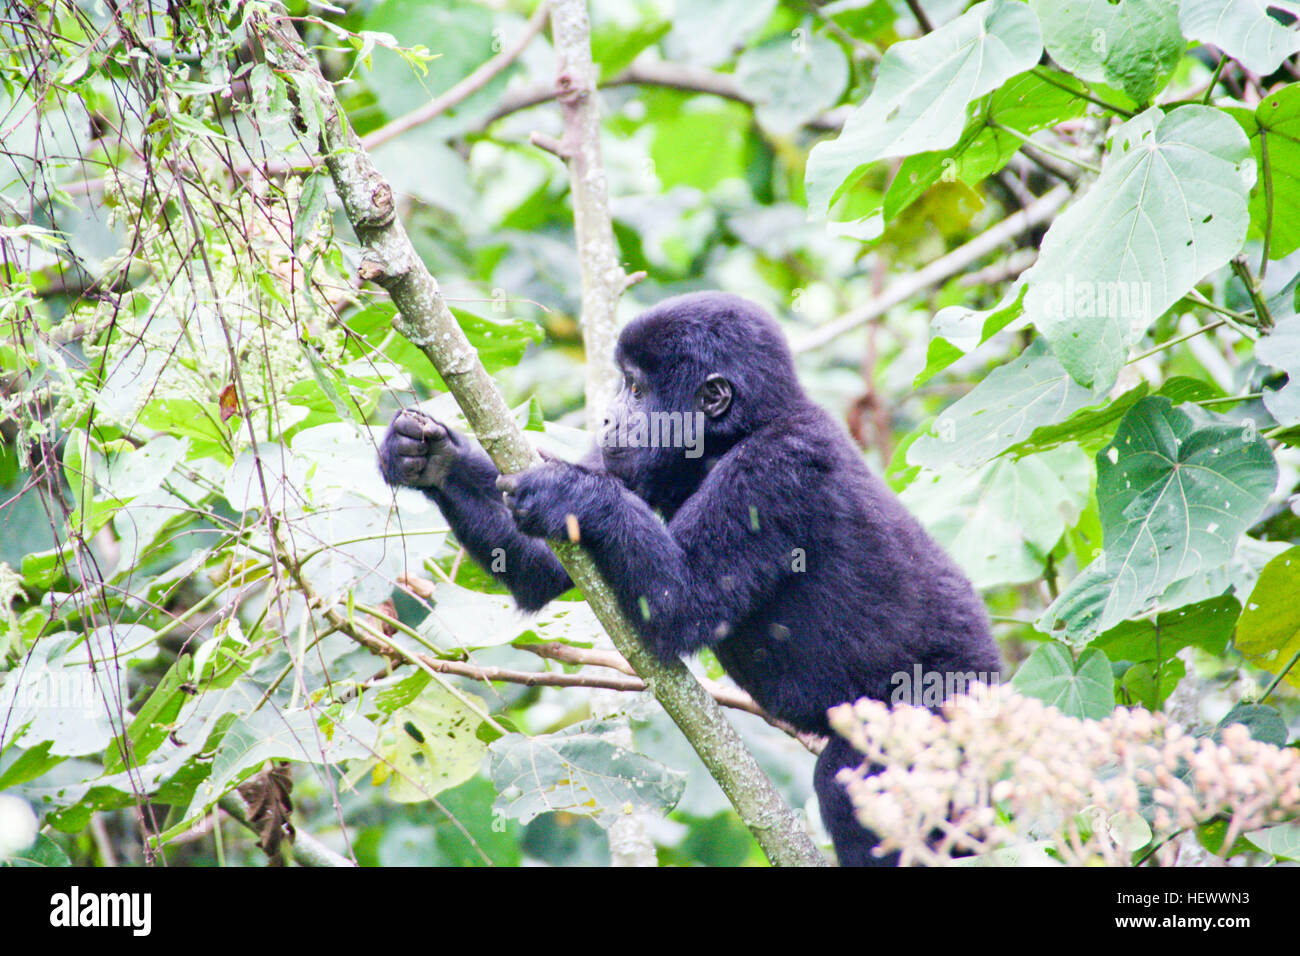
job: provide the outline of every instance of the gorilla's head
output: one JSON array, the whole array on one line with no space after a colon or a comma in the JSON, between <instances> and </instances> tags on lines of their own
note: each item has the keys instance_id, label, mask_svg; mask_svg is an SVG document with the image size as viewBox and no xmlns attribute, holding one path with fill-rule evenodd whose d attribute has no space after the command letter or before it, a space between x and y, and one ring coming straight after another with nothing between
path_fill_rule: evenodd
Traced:
<instances>
[{"instance_id":1,"label":"gorilla's head","mask_svg":"<svg viewBox=\"0 0 1300 956\"><path fill-rule=\"evenodd\" d=\"M653 505L671 512L696 489L711 463L736 443L804 400L788 345L775 321L759 307L733 294L703 291L667 299L638 316L621 333L615 357L623 376L623 386L608 410L600 444L606 468Z\"/></svg>"}]
</instances>

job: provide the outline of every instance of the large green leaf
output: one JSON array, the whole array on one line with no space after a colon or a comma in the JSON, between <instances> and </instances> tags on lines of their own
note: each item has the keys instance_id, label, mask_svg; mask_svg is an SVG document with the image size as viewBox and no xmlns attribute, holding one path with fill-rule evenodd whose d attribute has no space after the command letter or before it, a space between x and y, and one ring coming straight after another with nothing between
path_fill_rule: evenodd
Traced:
<instances>
[{"instance_id":1,"label":"large green leaf","mask_svg":"<svg viewBox=\"0 0 1300 956\"><path fill-rule=\"evenodd\" d=\"M489 747L478 735L485 707L482 700L472 695L455 696L439 684L429 683L417 699L397 710L380 728L372 777L376 785L391 777L390 796L397 802L422 802L449 788L465 782L476 774ZM478 708L477 713L466 701Z\"/></svg>"},{"instance_id":2,"label":"large green leaf","mask_svg":"<svg viewBox=\"0 0 1300 956\"><path fill-rule=\"evenodd\" d=\"M1108 441L1114 427L1133 406L1148 394L1149 386L1143 382L1113 400L1100 405L1085 407L1076 411L1063 421L1038 427L1025 439L1007 449L1008 454L1019 456L1041 452L1067 442L1075 442L1092 452L1102 443Z\"/></svg>"},{"instance_id":3,"label":"large green leaf","mask_svg":"<svg viewBox=\"0 0 1300 956\"><path fill-rule=\"evenodd\" d=\"M1124 418L1111 445L1098 454L1098 498L1105 542L1103 554L1083 571L1047 610L1037 626L1048 633L1062 625L1073 641L1086 642L1142 608L1173 582L1227 562L1234 554L1237 538L1256 519L1277 483L1277 468L1267 443L1252 429L1236 423L1197 425L1189 415L1175 408L1166 397L1143 398Z\"/></svg>"},{"instance_id":4,"label":"large green leaf","mask_svg":"<svg viewBox=\"0 0 1300 956\"><path fill-rule=\"evenodd\" d=\"M1179 9L1176 0L1031 0L1030 4L1041 21L1046 50L1060 66L1079 78L1124 90L1136 103L1145 104L1165 82L1184 51L1186 44L1179 29Z\"/></svg>"},{"instance_id":5,"label":"large green leaf","mask_svg":"<svg viewBox=\"0 0 1300 956\"><path fill-rule=\"evenodd\" d=\"M1300 33L1274 19L1267 11L1271 7L1286 11L1293 16L1300 16L1300 4L1276 0L1182 0L1179 12L1179 24L1187 38L1216 46L1225 54L1236 59L1253 72L1266 75L1274 72L1286 58L1300 50Z\"/></svg>"},{"instance_id":6,"label":"large green leaf","mask_svg":"<svg viewBox=\"0 0 1300 956\"><path fill-rule=\"evenodd\" d=\"M891 45L881 62L871 96L850 115L839 137L816 145L809 157L806 175L808 207L813 216L827 216L835 200L861 177L868 165L882 158L943 149L957 142L965 125L970 104L1036 63L1042 50L1038 22L1027 6L1014 0L987 0L924 37Z\"/></svg>"},{"instance_id":7,"label":"large green leaf","mask_svg":"<svg viewBox=\"0 0 1300 956\"><path fill-rule=\"evenodd\" d=\"M931 338L927 350L925 367L915 378L914 385L919 386L972 350L987 341L1022 315L1025 289L1023 281L1017 281L1007 291L1000 302L991 309L982 311L962 306L949 306L940 310L933 318Z\"/></svg>"},{"instance_id":8,"label":"large green leaf","mask_svg":"<svg viewBox=\"0 0 1300 956\"><path fill-rule=\"evenodd\" d=\"M1253 235L1270 235L1269 258L1281 258L1300 248L1300 218L1293 213L1300 205L1300 84L1290 84L1266 97L1252 110L1234 107L1225 110L1235 118L1249 136L1251 148L1260 174L1250 197L1251 231ZM1271 215L1268 199L1271 190Z\"/></svg>"},{"instance_id":9,"label":"large green leaf","mask_svg":"<svg viewBox=\"0 0 1300 956\"><path fill-rule=\"evenodd\" d=\"M1092 393L1075 382L1051 353L1045 342L1040 339L1031 344L1019 358L994 370L968 394L941 413L930 434L922 435L908 450L907 459L910 464L933 468L948 464L973 467L992 459L1004 449L1027 438L1035 429L1061 421L1091 402Z\"/></svg>"},{"instance_id":10,"label":"large green leaf","mask_svg":"<svg viewBox=\"0 0 1300 956\"><path fill-rule=\"evenodd\" d=\"M1216 109L1192 105L1164 114L1154 108L1129 121L1114 135L1112 153L1094 187L1055 221L1043 240L1038 261L1023 277L1029 285L1024 300L1026 313L1048 339L1061 362L1077 381L1103 391L1113 384L1130 346L1139 340L1151 323L1209 272L1223 265L1242 248L1248 223L1247 198L1254 170L1245 136L1239 125Z\"/></svg>"},{"instance_id":11,"label":"large green leaf","mask_svg":"<svg viewBox=\"0 0 1300 956\"><path fill-rule=\"evenodd\" d=\"M268 759L285 759L317 764L331 764L341 760L363 758L371 755L375 727L363 717L356 716L337 722L329 721L324 729L317 720L329 720L307 710L283 713L267 708L239 716L225 733L213 757L211 775L208 781L197 788L185 816L189 819L209 807L228 791L257 770Z\"/></svg>"}]
</instances>

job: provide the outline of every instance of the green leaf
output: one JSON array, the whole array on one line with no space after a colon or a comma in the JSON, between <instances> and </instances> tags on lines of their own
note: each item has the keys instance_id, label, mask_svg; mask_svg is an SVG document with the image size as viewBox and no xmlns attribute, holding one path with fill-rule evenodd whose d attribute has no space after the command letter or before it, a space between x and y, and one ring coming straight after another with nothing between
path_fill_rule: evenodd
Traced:
<instances>
[{"instance_id":1,"label":"green leaf","mask_svg":"<svg viewBox=\"0 0 1300 956\"><path fill-rule=\"evenodd\" d=\"M961 306L951 306L940 310L932 321L932 337L928 346L926 367L915 377L914 386L919 387L940 371L988 340L1022 315L1025 290L1024 284L1018 281L1012 285L998 305L988 311L980 311Z\"/></svg>"},{"instance_id":2,"label":"green leaf","mask_svg":"<svg viewBox=\"0 0 1300 956\"><path fill-rule=\"evenodd\" d=\"M16 867L71 867L71 862L66 853L51 837L43 833L38 833L37 838L31 847L5 860L4 865Z\"/></svg>"},{"instance_id":3,"label":"green leaf","mask_svg":"<svg viewBox=\"0 0 1300 956\"><path fill-rule=\"evenodd\" d=\"M1226 595L1161 613L1153 620L1147 619L1123 622L1095 639L1090 645L1104 651L1112 661L1155 662L1170 661L1184 647L1195 646L1217 657L1223 653L1241 612L1241 605L1232 595Z\"/></svg>"},{"instance_id":4,"label":"green leaf","mask_svg":"<svg viewBox=\"0 0 1300 956\"><path fill-rule=\"evenodd\" d=\"M1125 91L1135 103L1146 104L1166 82L1184 51L1186 43L1179 29L1179 5L1170 0L1029 0L1042 25L1044 45L1051 57L1065 70L1086 81L1099 82Z\"/></svg>"},{"instance_id":5,"label":"green leaf","mask_svg":"<svg viewBox=\"0 0 1300 956\"><path fill-rule=\"evenodd\" d=\"M1120 681L1120 686L1134 703L1153 711L1161 709L1170 695L1185 675L1186 669L1182 659L1175 658L1167 661L1144 661L1128 667Z\"/></svg>"},{"instance_id":6,"label":"green leaf","mask_svg":"<svg viewBox=\"0 0 1300 956\"><path fill-rule=\"evenodd\" d=\"M1222 53L1235 59L1252 72L1264 75L1274 73L1285 59L1300 50L1300 33L1274 19L1268 12L1268 7L1276 7L1295 16L1300 13L1300 6L1283 0L1268 3L1261 0L1182 0L1179 12L1179 22L1182 32L1187 38L1216 46Z\"/></svg>"},{"instance_id":7,"label":"green leaf","mask_svg":"<svg viewBox=\"0 0 1300 956\"><path fill-rule=\"evenodd\" d=\"M327 183L329 179L327 174L317 171L307 176L303 181L293 222L294 252L298 252L302 244L311 234L321 213L326 210L328 199Z\"/></svg>"},{"instance_id":8,"label":"green leaf","mask_svg":"<svg viewBox=\"0 0 1300 956\"><path fill-rule=\"evenodd\" d=\"M1033 71L1014 76L983 101L955 144L948 149L914 154L903 161L886 194L883 212L886 221L892 220L935 183L960 181L973 185L1002 169L1022 145L1022 138L1009 131L1013 130L1025 136L1082 114L1088 103L1079 94L1087 88L1068 74L1044 70L1055 82L1050 82Z\"/></svg>"},{"instance_id":9,"label":"green leaf","mask_svg":"<svg viewBox=\"0 0 1300 956\"><path fill-rule=\"evenodd\" d=\"M344 760L371 756L370 742L374 735L373 724L361 717L354 717L340 724L331 724L329 735L317 724L318 715L308 711L278 712L268 708L237 717L223 736L213 758L210 779L197 788L184 818L191 819L205 810L232 788L259 769L266 760L287 759L324 765Z\"/></svg>"},{"instance_id":10,"label":"green leaf","mask_svg":"<svg viewBox=\"0 0 1300 956\"><path fill-rule=\"evenodd\" d=\"M1264 98L1253 111L1241 108L1227 109L1247 133L1259 173L1250 198L1251 233L1261 237L1269 233L1269 259L1283 258L1300 247L1300 218L1292 213L1300 204L1300 84L1290 84ZM1272 213L1270 219L1267 187L1272 189Z\"/></svg>"},{"instance_id":11,"label":"green leaf","mask_svg":"<svg viewBox=\"0 0 1300 956\"><path fill-rule=\"evenodd\" d=\"M1036 429L1062 420L1091 401L1092 393L1076 383L1051 353L1044 340L1036 340L1015 360L994 370L970 392L940 414L930 434L923 435L910 447L907 460L912 464L934 469L949 463L971 468L988 461L1010 446L1026 438Z\"/></svg>"},{"instance_id":12,"label":"green leaf","mask_svg":"<svg viewBox=\"0 0 1300 956\"><path fill-rule=\"evenodd\" d=\"M608 80L629 66L641 52L659 42L671 29L672 23L665 21L640 22L629 29L621 24L603 24L593 25L591 43L593 61L600 67L600 81Z\"/></svg>"},{"instance_id":13,"label":"green leaf","mask_svg":"<svg viewBox=\"0 0 1300 956\"><path fill-rule=\"evenodd\" d=\"M470 649L506 644L534 625L520 613L510 597L496 594L487 594L449 583L441 582L435 586L429 599L435 608L418 627L419 633L433 645L445 650Z\"/></svg>"},{"instance_id":14,"label":"green leaf","mask_svg":"<svg viewBox=\"0 0 1300 956\"><path fill-rule=\"evenodd\" d=\"M732 102L727 104L700 106L689 104L679 112L657 118L654 124L650 152L655 174L665 191L679 185L687 185L707 192L726 179L744 177L743 154L746 130L751 122L747 110ZM709 143L709 149L703 150L698 148L700 143Z\"/></svg>"},{"instance_id":15,"label":"green leaf","mask_svg":"<svg viewBox=\"0 0 1300 956\"><path fill-rule=\"evenodd\" d=\"M1058 643L1052 642L1039 647L1021 666L1012 680L1013 688L1024 695L1036 698L1056 707L1066 715L1087 719L1101 719L1109 715L1115 708L1114 685L1110 664L1105 654L1094 648L1086 649L1075 662L1067 648Z\"/></svg>"},{"instance_id":16,"label":"green leaf","mask_svg":"<svg viewBox=\"0 0 1300 956\"><path fill-rule=\"evenodd\" d=\"M1104 553L1083 571L1047 610L1036 626L1048 633L1063 624L1072 641L1086 642L1142 608L1174 582L1225 563L1233 556L1238 538L1257 518L1277 483L1277 468L1267 444L1251 429L1236 423L1196 425L1191 417L1160 396L1143 399L1123 418L1112 445L1097 455L1097 493L1105 539Z\"/></svg>"},{"instance_id":17,"label":"green leaf","mask_svg":"<svg viewBox=\"0 0 1300 956\"><path fill-rule=\"evenodd\" d=\"M0 775L0 792L37 778L64 761L66 757L58 755L50 755L51 741L45 740L32 747L23 750L17 758Z\"/></svg>"},{"instance_id":18,"label":"green leaf","mask_svg":"<svg viewBox=\"0 0 1300 956\"><path fill-rule=\"evenodd\" d=\"M512 733L492 744L492 779L499 796L494 807L505 815L527 823L543 813L556 810L591 817L601 826L608 827L630 808L643 808L662 815L676 805L685 787L686 775L647 757L619 746L609 739L607 726L589 723L575 726L559 733L529 737Z\"/></svg>"},{"instance_id":19,"label":"green leaf","mask_svg":"<svg viewBox=\"0 0 1300 956\"><path fill-rule=\"evenodd\" d=\"M429 683L432 678L428 672L419 669L409 676L379 692L374 699L375 706L382 713L390 715L414 701Z\"/></svg>"},{"instance_id":20,"label":"green leaf","mask_svg":"<svg viewBox=\"0 0 1300 956\"><path fill-rule=\"evenodd\" d=\"M1150 387L1144 381L1112 401L1079 409L1062 422L1037 427L1025 440L1007 448L1005 453L1016 457L1042 452L1068 442L1077 443L1086 450L1092 452L1109 440L1115 426L1130 409L1148 393Z\"/></svg>"},{"instance_id":21,"label":"green leaf","mask_svg":"<svg viewBox=\"0 0 1300 956\"><path fill-rule=\"evenodd\" d=\"M967 121L969 105L1038 61L1042 47L1037 19L1025 4L1011 0L986 0L925 36L891 45L881 62L871 96L849 116L838 138L817 144L809 155L806 176L807 199L810 215L826 218L837 199L863 175L870 164L883 158L944 149L957 142Z\"/></svg>"},{"instance_id":22,"label":"green leaf","mask_svg":"<svg viewBox=\"0 0 1300 956\"><path fill-rule=\"evenodd\" d=\"M1263 403L1279 425L1290 426L1300 424L1300 317L1292 316L1278 323L1267 335L1260 338L1255 347L1255 355L1260 362L1284 370L1288 375L1288 381L1280 388L1268 386L1263 389Z\"/></svg>"},{"instance_id":23,"label":"green leaf","mask_svg":"<svg viewBox=\"0 0 1300 956\"><path fill-rule=\"evenodd\" d=\"M50 550L23 555L21 566L24 584L44 589L48 588L64 575L75 556L75 546L70 543Z\"/></svg>"},{"instance_id":24,"label":"green leaf","mask_svg":"<svg viewBox=\"0 0 1300 956\"><path fill-rule=\"evenodd\" d=\"M1053 223L1043 240L1038 261L1022 276L1028 286L1024 301L1027 315L1047 338L1063 365L1077 381L1098 391L1110 389L1129 351L1154 320L1210 272L1226 263L1242 248L1248 223L1247 198L1254 168L1241 127L1217 110L1190 105L1165 114L1154 108L1129 121L1114 135L1112 153L1093 187Z\"/></svg>"},{"instance_id":25,"label":"green leaf","mask_svg":"<svg viewBox=\"0 0 1300 956\"><path fill-rule=\"evenodd\" d=\"M140 410L138 423L145 428L166 432L170 435L195 439L190 448L190 454L194 455L201 446L220 444L224 434L218 422L215 395L211 404L205 405L189 399L172 398L156 399L149 402Z\"/></svg>"},{"instance_id":26,"label":"green leaf","mask_svg":"<svg viewBox=\"0 0 1300 956\"><path fill-rule=\"evenodd\" d=\"M154 752L166 738L189 695L184 687L190 676L191 655L183 654L169 668L135 716L127 732L129 743L126 749L134 766ZM111 774L124 770L123 747L119 738L108 746L104 760L104 774Z\"/></svg>"},{"instance_id":27,"label":"green leaf","mask_svg":"<svg viewBox=\"0 0 1300 956\"><path fill-rule=\"evenodd\" d=\"M1300 652L1300 547L1293 547L1274 558L1264 567L1245 605L1236 633L1235 646L1254 666L1276 673ZM1300 666L1293 665L1284 679L1293 687L1300 687Z\"/></svg>"}]
</instances>

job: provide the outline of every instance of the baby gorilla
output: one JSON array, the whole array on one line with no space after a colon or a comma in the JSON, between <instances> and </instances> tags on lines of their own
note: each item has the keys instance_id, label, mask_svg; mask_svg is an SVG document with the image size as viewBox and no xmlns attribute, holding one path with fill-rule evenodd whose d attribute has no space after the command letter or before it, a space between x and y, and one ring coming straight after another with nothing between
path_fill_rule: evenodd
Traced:
<instances>
[{"instance_id":1,"label":"baby gorilla","mask_svg":"<svg viewBox=\"0 0 1300 956\"><path fill-rule=\"evenodd\" d=\"M615 355L625 383L611 409L598 446L582 464L550 461L517 475L502 476L484 453L464 438L411 408L397 413L378 453L386 482L420 489L436 502L469 555L508 587L521 609L536 610L572 585L544 540L576 537L595 562L648 647L665 661L710 646L727 671L768 712L807 732L831 737L814 774L822 815L842 866L894 862L870 853L876 839L858 824L835 772L863 758L828 728L827 708L865 696L888 701L899 682L937 675L996 675L1001 667L983 605L962 573L875 475L832 418L807 397L796 377L792 355L776 323L760 308L734 295L712 292L673 297L640 315L622 331Z\"/></svg>"}]
</instances>

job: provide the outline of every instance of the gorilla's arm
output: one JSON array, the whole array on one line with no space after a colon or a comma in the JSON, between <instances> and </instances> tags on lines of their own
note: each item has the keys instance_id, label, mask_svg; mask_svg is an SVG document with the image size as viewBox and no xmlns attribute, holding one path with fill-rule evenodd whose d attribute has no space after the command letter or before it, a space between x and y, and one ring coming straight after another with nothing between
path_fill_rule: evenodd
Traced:
<instances>
[{"instance_id":1,"label":"gorilla's arm","mask_svg":"<svg viewBox=\"0 0 1300 956\"><path fill-rule=\"evenodd\" d=\"M567 574L545 542L520 533L495 484L500 472L485 454L461 435L410 407L396 413L379 449L379 465L384 478L391 485L418 488L436 503L461 544L477 563L505 585L523 610L535 611L572 586Z\"/></svg>"},{"instance_id":2,"label":"gorilla's arm","mask_svg":"<svg viewBox=\"0 0 1300 956\"><path fill-rule=\"evenodd\" d=\"M576 518L581 543L590 554L648 647L667 661L723 639L769 597L791 569L792 553L807 525L796 518L817 486L816 469L782 443L781 435L751 435L724 456L666 526L645 502L611 476L562 462L552 462L498 481L521 531L559 540L568 536L570 514Z\"/></svg>"}]
</instances>

